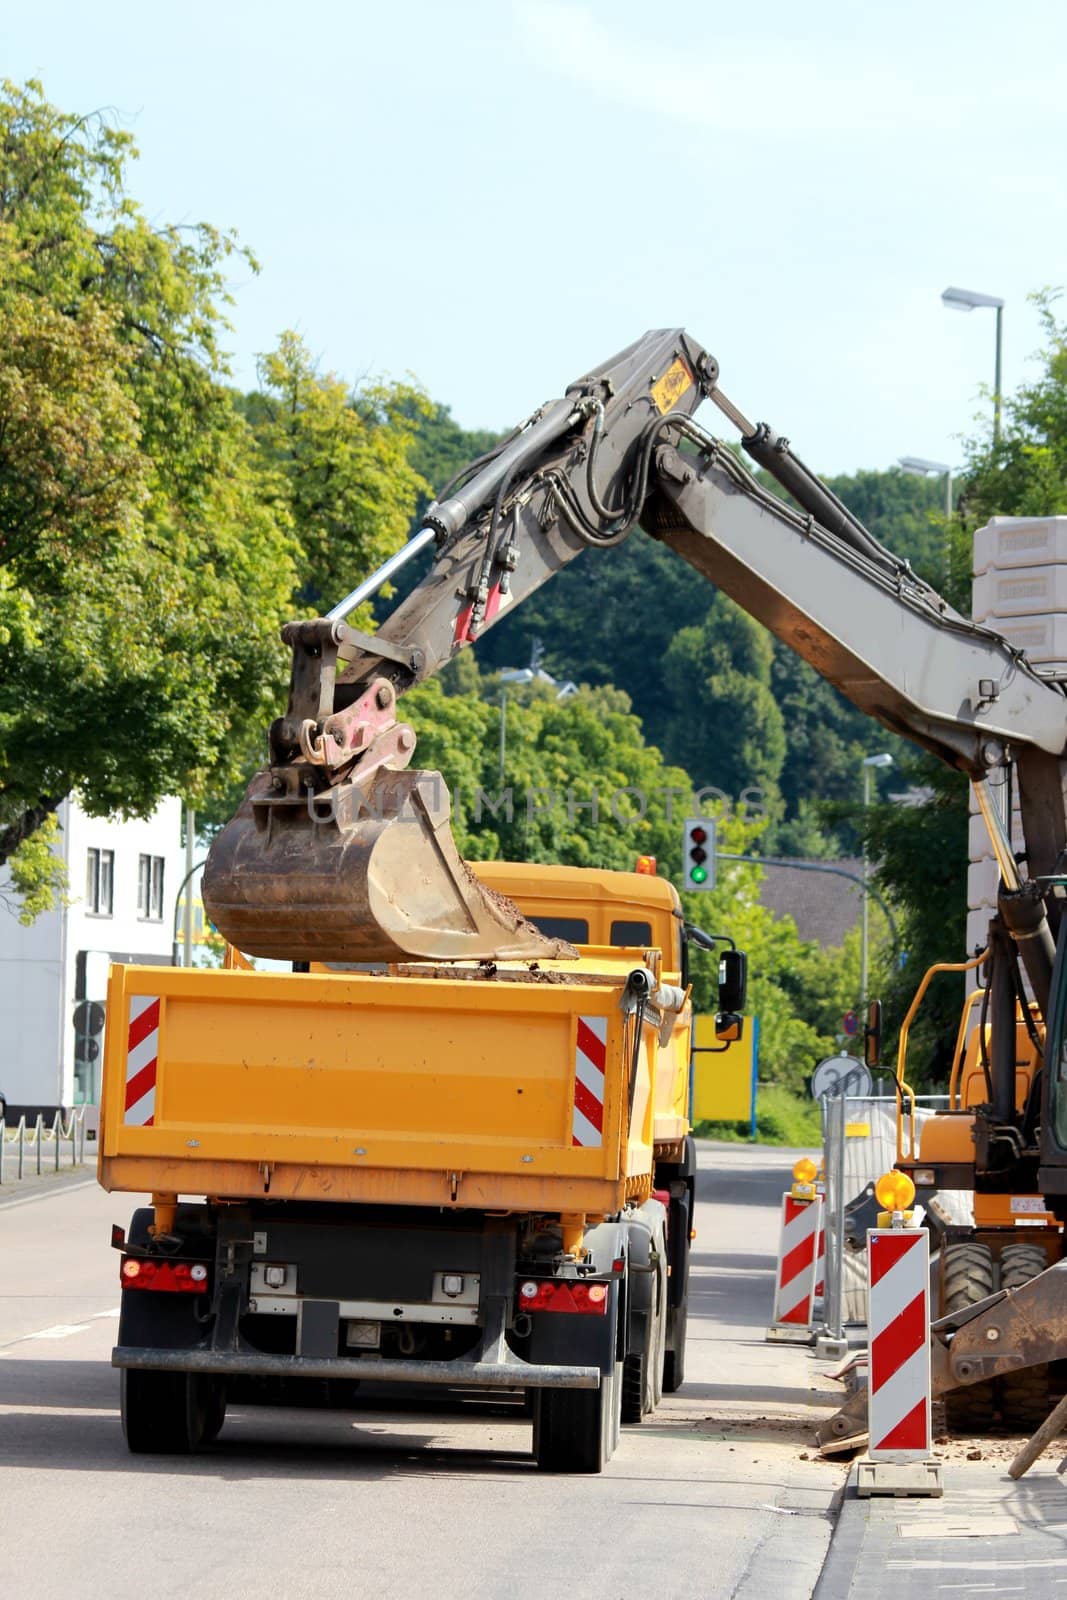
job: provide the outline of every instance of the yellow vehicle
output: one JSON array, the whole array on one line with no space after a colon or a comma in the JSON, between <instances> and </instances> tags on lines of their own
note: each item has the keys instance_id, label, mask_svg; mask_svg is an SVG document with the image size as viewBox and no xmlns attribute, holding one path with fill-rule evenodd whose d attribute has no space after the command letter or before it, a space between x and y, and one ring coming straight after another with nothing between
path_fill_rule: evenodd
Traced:
<instances>
[{"instance_id":1,"label":"yellow vehicle","mask_svg":"<svg viewBox=\"0 0 1067 1600\"><path fill-rule=\"evenodd\" d=\"M990 985L986 953L964 964L942 963L930 969L918 989L902 1030L898 1058L898 1166L912 1177L940 1238L937 1284L940 1317L954 1317L1003 1290L1017 1290L1044 1272L1063 1255L1063 1227L1039 1191L1037 1164L1026 1152L1036 1141L1046 1028L1037 1005L1015 1003L1014 1038L1009 1032L1001 1079L1014 1088L1000 1123L1000 1139L991 1136L988 1111L994 1096L993 1063L1002 1043L989 1024ZM985 966L985 982L969 991L961 1014L948 1089L948 1104L917 1128L913 1114L914 1094L906 1078L909 1028L933 977L946 970L978 973ZM984 1431L997 1420L1010 1427L1033 1428L1043 1421L1051 1407L1048 1364L1037 1363L945 1393L948 1424L961 1431ZM937 1200L937 1191L967 1191L973 1207L973 1221L951 1214Z\"/></svg>"},{"instance_id":2,"label":"yellow vehicle","mask_svg":"<svg viewBox=\"0 0 1067 1600\"><path fill-rule=\"evenodd\" d=\"M121 1247L122 1312L115 1363L123 1369L123 1424L132 1450L189 1450L218 1431L234 1381L278 1379L438 1383L530 1393L537 1463L546 1470L597 1471L613 1448L620 1420L636 1421L683 1378L687 1270L695 1169L688 1127L690 1009L678 895L666 881L650 875L491 863L476 869L488 890L509 895L548 936L574 944L572 959L255 972L115 966L110 989L98 1176L107 1190L151 1191L154 1207L136 1213ZM740 1008L736 954L726 961L724 1010Z\"/></svg>"}]
</instances>

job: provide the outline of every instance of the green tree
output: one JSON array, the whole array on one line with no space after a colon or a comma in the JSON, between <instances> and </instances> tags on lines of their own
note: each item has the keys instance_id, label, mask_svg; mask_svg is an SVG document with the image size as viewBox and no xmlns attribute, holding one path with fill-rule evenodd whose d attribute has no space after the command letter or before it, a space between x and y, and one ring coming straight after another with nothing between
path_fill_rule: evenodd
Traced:
<instances>
[{"instance_id":1,"label":"green tree","mask_svg":"<svg viewBox=\"0 0 1067 1600\"><path fill-rule=\"evenodd\" d=\"M129 136L101 116L73 117L48 104L38 83L0 89L0 862L24 845L72 789L91 812L145 811L168 791L199 797L213 777L233 766L236 740L249 721L265 717L280 663L274 638L293 580L292 546L285 523L261 501L250 432L231 404L220 347L227 266L235 241L211 228L153 228L126 191L126 168L136 153ZM23 858L20 883L30 897L39 881Z\"/></svg>"},{"instance_id":2,"label":"green tree","mask_svg":"<svg viewBox=\"0 0 1067 1600\"><path fill-rule=\"evenodd\" d=\"M787 749L783 716L771 688L773 648L769 633L721 593L714 593L704 623L678 630L669 644L663 663L664 684L673 706L664 726L664 744L701 786L713 785L723 790L737 805L748 790L750 802L772 819L780 808L778 785Z\"/></svg>"},{"instance_id":3,"label":"green tree","mask_svg":"<svg viewBox=\"0 0 1067 1600\"><path fill-rule=\"evenodd\" d=\"M969 441L967 467L961 487L961 509L964 515L960 555L970 561L969 532L996 515L1045 516L1067 512L1067 325L1056 316L1060 291L1045 290L1031 297L1039 310L1045 343L1038 356L1041 368L1035 378L1004 399L1000 442L978 437Z\"/></svg>"},{"instance_id":4,"label":"green tree","mask_svg":"<svg viewBox=\"0 0 1067 1600\"><path fill-rule=\"evenodd\" d=\"M263 460L266 480L296 535L299 548L299 603L315 613L328 610L405 541L417 500L428 487L412 463L417 423L429 413L428 402L413 384L369 383L353 389L333 372L319 372L298 334L285 332L276 350L260 359L260 390L244 401ZM348 620L364 628L373 622L369 604Z\"/></svg>"}]
</instances>

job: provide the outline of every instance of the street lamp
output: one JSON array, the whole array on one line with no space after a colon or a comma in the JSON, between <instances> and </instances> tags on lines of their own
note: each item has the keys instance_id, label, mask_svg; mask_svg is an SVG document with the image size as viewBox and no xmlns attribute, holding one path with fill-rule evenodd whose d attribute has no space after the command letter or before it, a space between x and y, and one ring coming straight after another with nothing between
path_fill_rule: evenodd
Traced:
<instances>
[{"instance_id":1,"label":"street lamp","mask_svg":"<svg viewBox=\"0 0 1067 1600\"><path fill-rule=\"evenodd\" d=\"M948 464L914 456L898 457L898 464L907 473L920 476L937 475L945 475L945 515L950 518L953 510L952 497L952 468Z\"/></svg>"},{"instance_id":2,"label":"street lamp","mask_svg":"<svg viewBox=\"0 0 1067 1600\"><path fill-rule=\"evenodd\" d=\"M529 683L538 675L532 668L523 669L503 669L500 674L500 729L499 752L499 779L502 787L505 780L506 748L506 727L507 685L514 683Z\"/></svg>"},{"instance_id":3,"label":"street lamp","mask_svg":"<svg viewBox=\"0 0 1067 1600\"><path fill-rule=\"evenodd\" d=\"M1001 434L1002 356L1002 323L1004 299L951 286L944 290L941 297L944 304L952 309L969 312L977 308L993 308L996 312L996 341L994 395L994 427L993 434L994 444L999 443Z\"/></svg>"},{"instance_id":4,"label":"street lamp","mask_svg":"<svg viewBox=\"0 0 1067 1600\"><path fill-rule=\"evenodd\" d=\"M868 1001L868 947L869 941L868 896L868 861L866 835L866 813L870 804L871 774L873 769L885 769L893 764L892 754L884 752L871 755L862 759L864 786L863 798L864 820L862 852L862 878L863 888L861 938L861 1004L865 1007Z\"/></svg>"},{"instance_id":5,"label":"street lamp","mask_svg":"<svg viewBox=\"0 0 1067 1600\"><path fill-rule=\"evenodd\" d=\"M562 701L579 692L579 686L569 679L561 683L537 664L541 657L540 646L536 644L532 657L535 664L531 668L502 670L500 674L500 722L499 775L502 786L505 779L506 749L506 728L507 684L528 684L532 682L542 682L557 688L556 701Z\"/></svg>"}]
</instances>

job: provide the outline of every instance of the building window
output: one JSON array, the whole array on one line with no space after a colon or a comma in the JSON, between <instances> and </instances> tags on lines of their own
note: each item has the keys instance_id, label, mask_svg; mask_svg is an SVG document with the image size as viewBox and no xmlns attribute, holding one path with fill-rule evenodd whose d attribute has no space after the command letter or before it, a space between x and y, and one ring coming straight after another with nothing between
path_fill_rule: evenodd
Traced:
<instances>
[{"instance_id":1,"label":"building window","mask_svg":"<svg viewBox=\"0 0 1067 1600\"><path fill-rule=\"evenodd\" d=\"M142 853L139 857L138 888L138 915L141 920L163 921L165 858Z\"/></svg>"},{"instance_id":2,"label":"building window","mask_svg":"<svg viewBox=\"0 0 1067 1600\"><path fill-rule=\"evenodd\" d=\"M114 851L90 848L87 853L87 876L86 899L87 909L90 914L109 917L113 915L114 863Z\"/></svg>"}]
</instances>

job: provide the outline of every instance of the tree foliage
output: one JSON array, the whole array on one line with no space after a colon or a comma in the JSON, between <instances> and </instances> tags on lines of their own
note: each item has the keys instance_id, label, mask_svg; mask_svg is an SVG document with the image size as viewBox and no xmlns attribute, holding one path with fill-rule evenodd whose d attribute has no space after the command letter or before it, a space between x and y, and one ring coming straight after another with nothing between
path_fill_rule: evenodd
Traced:
<instances>
[{"instance_id":1,"label":"tree foliage","mask_svg":"<svg viewBox=\"0 0 1067 1600\"><path fill-rule=\"evenodd\" d=\"M246 401L230 387L222 347L235 238L204 224L190 229L152 226L127 191L133 141L101 115L76 118L48 104L38 83L0 89L0 863L22 850L12 869L27 908L50 903L48 855L30 841L71 790L91 813L148 811L165 793L181 793L207 813L228 806L264 751L264 733L283 693L286 663L278 635L285 618L329 606L402 542L424 483L408 458L427 403L413 384L371 383L353 391L332 373L319 373L298 338L287 333L262 365L262 390ZM353 620L371 625L370 608Z\"/></svg>"},{"instance_id":2,"label":"tree foliage","mask_svg":"<svg viewBox=\"0 0 1067 1600\"><path fill-rule=\"evenodd\" d=\"M259 497L250 435L224 388L220 349L227 263L235 241L210 228L153 228L124 189L133 143L102 117L75 118L52 107L33 83L0 91L0 861L24 843L73 788L91 812L146 810L168 791L196 795L230 762L235 731L265 714L274 672L269 634L293 584L289 533Z\"/></svg>"}]
</instances>

